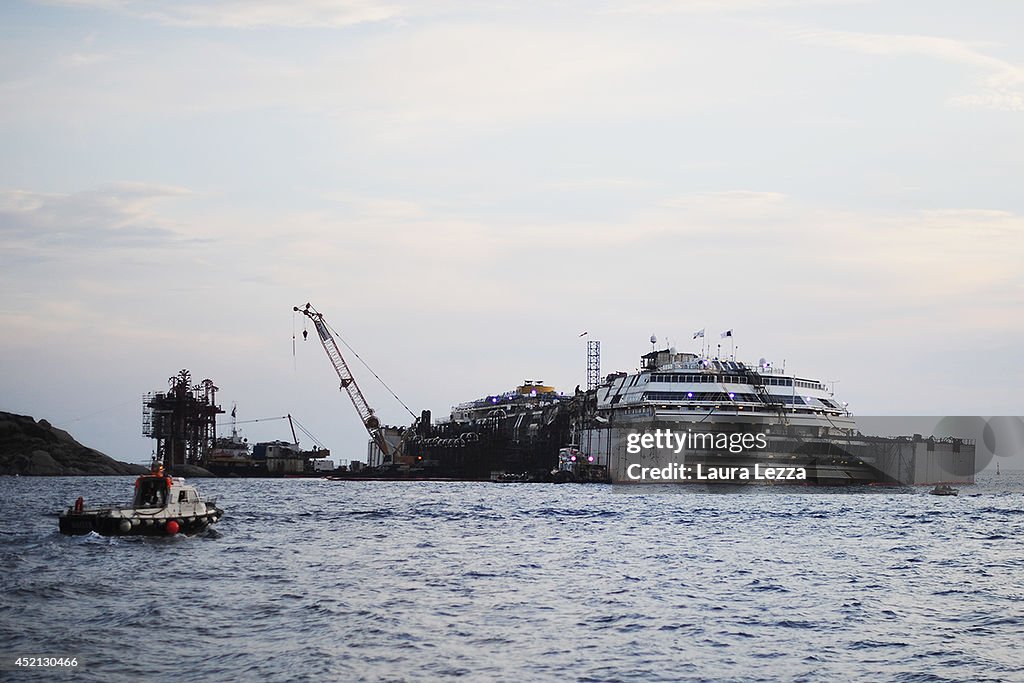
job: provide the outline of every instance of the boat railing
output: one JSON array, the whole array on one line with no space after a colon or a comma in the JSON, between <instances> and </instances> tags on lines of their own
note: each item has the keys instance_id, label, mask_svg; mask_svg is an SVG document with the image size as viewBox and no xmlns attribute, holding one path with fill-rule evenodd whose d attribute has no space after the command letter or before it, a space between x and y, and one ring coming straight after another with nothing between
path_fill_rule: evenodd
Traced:
<instances>
[{"instance_id":1,"label":"boat railing","mask_svg":"<svg viewBox=\"0 0 1024 683\"><path fill-rule=\"evenodd\" d=\"M90 502L83 504L82 510L76 513L74 504L68 506L67 511L73 514L94 514L114 509L132 508L132 503L118 502L104 502L94 503Z\"/></svg>"}]
</instances>

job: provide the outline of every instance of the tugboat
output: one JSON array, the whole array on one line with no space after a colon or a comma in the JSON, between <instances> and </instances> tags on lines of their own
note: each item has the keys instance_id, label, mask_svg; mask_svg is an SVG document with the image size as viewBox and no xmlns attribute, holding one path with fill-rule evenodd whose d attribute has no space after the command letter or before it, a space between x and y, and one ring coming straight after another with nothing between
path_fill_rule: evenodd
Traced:
<instances>
[{"instance_id":1,"label":"tugboat","mask_svg":"<svg viewBox=\"0 0 1024 683\"><path fill-rule=\"evenodd\" d=\"M611 483L606 466L595 464L595 457L591 455L585 455L574 444L559 450L559 465L551 471L554 483Z\"/></svg>"},{"instance_id":2,"label":"tugboat","mask_svg":"<svg viewBox=\"0 0 1024 683\"><path fill-rule=\"evenodd\" d=\"M92 532L107 536L172 536L178 534L192 535L202 532L223 516L223 511L215 505L215 500L203 501L194 486L186 485L183 478L167 476L161 463L154 461L150 473L136 479L134 499L130 505L108 505L86 508L83 497L79 497L74 505L59 515L59 531L66 535L83 535Z\"/></svg>"},{"instance_id":3,"label":"tugboat","mask_svg":"<svg viewBox=\"0 0 1024 683\"><path fill-rule=\"evenodd\" d=\"M929 492L931 495L950 496L957 496L959 491L944 483L939 483Z\"/></svg>"}]
</instances>

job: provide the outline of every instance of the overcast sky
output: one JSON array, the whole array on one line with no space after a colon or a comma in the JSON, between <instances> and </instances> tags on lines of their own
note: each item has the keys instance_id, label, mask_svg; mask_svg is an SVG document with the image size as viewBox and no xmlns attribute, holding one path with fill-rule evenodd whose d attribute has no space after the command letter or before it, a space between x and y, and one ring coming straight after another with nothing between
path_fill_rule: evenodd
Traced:
<instances>
[{"instance_id":1,"label":"overcast sky","mask_svg":"<svg viewBox=\"0 0 1024 683\"><path fill-rule=\"evenodd\" d=\"M153 444L141 436L141 398L183 367L218 384L225 407L237 401L239 420L293 413L341 459L364 457L366 437L319 344L301 343L291 306L311 301L411 407L445 415L451 405L539 378L568 393L585 380L585 331L603 343L603 372L634 369L652 333L685 350L701 327L712 341L732 327L740 359L767 359L836 385L836 395L860 415L1021 415L1024 378L1024 41L1024 3L992 0L616 0L531 3L349 0L213 1L69 0L62 2L3 2L0 13L0 409L48 419L94 447L122 460L147 461ZM387 423L411 419L359 366L355 369L371 402ZM286 438L281 422L245 426L250 439Z\"/></svg>"}]
</instances>

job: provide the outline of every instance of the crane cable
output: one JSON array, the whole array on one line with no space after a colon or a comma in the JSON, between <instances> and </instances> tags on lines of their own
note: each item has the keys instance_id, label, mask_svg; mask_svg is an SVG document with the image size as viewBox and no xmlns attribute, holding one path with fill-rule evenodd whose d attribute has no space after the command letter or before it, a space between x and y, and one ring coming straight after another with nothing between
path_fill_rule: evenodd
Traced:
<instances>
[{"instance_id":1,"label":"crane cable","mask_svg":"<svg viewBox=\"0 0 1024 683\"><path fill-rule=\"evenodd\" d=\"M324 324L352 353L363 365L407 411L415 420L416 416L413 412L395 393L369 366L359 355L330 324L325 320L321 313L321 320Z\"/></svg>"},{"instance_id":2,"label":"crane cable","mask_svg":"<svg viewBox=\"0 0 1024 683\"><path fill-rule=\"evenodd\" d=\"M295 425L319 447L319 448L324 449L326 448L324 444L314 435L296 418L292 415L292 419Z\"/></svg>"},{"instance_id":3,"label":"crane cable","mask_svg":"<svg viewBox=\"0 0 1024 683\"><path fill-rule=\"evenodd\" d=\"M246 424L259 422L264 421L268 421L283 420L287 419L287 416L281 416L277 417L270 417L255 419L236 421L228 423L229 422L221 423L217 423L216 427L230 426L234 424Z\"/></svg>"},{"instance_id":4,"label":"crane cable","mask_svg":"<svg viewBox=\"0 0 1024 683\"><path fill-rule=\"evenodd\" d=\"M239 424L248 424L266 421L277 421L290 419L287 415L286 416L268 417L255 419L236 421L229 423L217 423L217 427L231 426ZM326 446L300 422L295 416L290 416L296 426L318 446L323 449Z\"/></svg>"}]
</instances>

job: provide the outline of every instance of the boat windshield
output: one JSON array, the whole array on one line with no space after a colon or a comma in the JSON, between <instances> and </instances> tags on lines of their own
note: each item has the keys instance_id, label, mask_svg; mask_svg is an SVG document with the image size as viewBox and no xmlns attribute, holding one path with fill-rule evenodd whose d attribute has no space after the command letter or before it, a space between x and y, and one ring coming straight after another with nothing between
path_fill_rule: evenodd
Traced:
<instances>
[{"instance_id":1,"label":"boat windshield","mask_svg":"<svg viewBox=\"0 0 1024 683\"><path fill-rule=\"evenodd\" d=\"M166 503L167 491L167 482L165 478L161 477L142 477L137 481L136 495L134 503L134 507L164 507Z\"/></svg>"}]
</instances>

